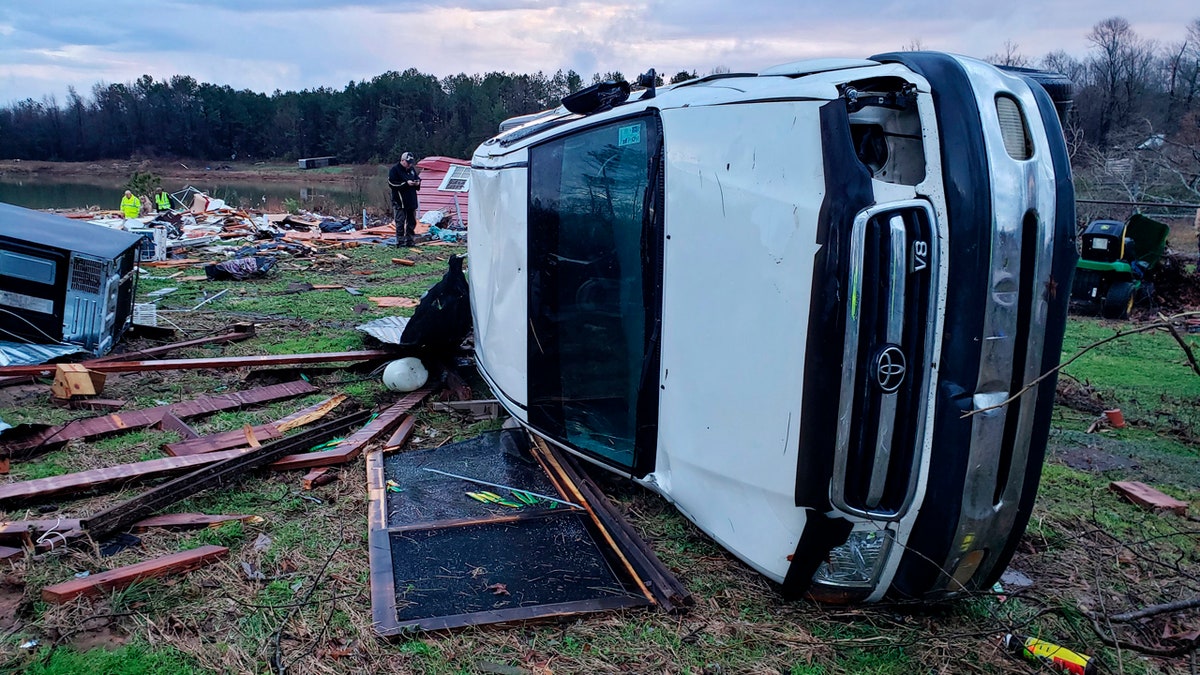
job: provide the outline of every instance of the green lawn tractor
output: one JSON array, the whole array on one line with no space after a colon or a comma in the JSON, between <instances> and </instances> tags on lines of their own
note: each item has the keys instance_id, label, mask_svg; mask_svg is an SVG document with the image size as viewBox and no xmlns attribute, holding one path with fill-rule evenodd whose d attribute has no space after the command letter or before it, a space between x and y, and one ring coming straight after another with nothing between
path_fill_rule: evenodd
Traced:
<instances>
[{"instance_id":1,"label":"green lawn tractor","mask_svg":"<svg viewBox=\"0 0 1200 675\"><path fill-rule=\"evenodd\" d=\"M1168 225L1136 213L1125 223L1112 220L1096 220L1086 227L1081 238L1081 250L1076 269L1071 298L1080 303L1098 307L1102 316L1111 319L1123 319L1128 317L1136 299L1150 297L1153 288L1147 277L1163 255L1169 230Z\"/></svg>"}]
</instances>

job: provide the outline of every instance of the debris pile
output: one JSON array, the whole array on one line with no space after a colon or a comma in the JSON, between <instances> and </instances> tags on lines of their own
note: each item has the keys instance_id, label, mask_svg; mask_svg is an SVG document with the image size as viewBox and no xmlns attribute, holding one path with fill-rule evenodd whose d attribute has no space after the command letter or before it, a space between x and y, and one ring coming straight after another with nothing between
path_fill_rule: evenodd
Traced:
<instances>
[{"instance_id":1,"label":"debris pile","mask_svg":"<svg viewBox=\"0 0 1200 675\"><path fill-rule=\"evenodd\" d=\"M395 245L395 229L392 223L372 225L362 219L339 218L303 211L285 214L271 214L233 207L190 186L171 196L181 208L135 219L125 219L117 212L110 212L64 215L114 229L126 230L143 235L147 240L142 251L142 262L167 261L182 258L185 250L201 250L237 258L266 253L272 255L307 255L327 249L362 244ZM464 244L466 237L465 227L441 211L428 211L416 228L421 242L431 244Z\"/></svg>"}]
</instances>

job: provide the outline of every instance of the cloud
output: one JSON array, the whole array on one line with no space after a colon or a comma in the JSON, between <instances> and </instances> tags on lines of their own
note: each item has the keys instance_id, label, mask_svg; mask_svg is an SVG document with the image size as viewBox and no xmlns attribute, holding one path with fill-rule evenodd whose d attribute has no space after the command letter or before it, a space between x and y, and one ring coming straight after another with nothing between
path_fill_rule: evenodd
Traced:
<instances>
[{"instance_id":1,"label":"cloud","mask_svg":"<svg viewBox=\"0 0 1200 675\"><path fill-rule=\"evenodd\" d=\"M147 74L161 80L180 73L204 81L267 92L343 85L388 71L412 68L438 76L467 73L575 70L587 80L596 72L620 71L629 78L654 66L661 74L695 70L703 75L718 66L751 71L801 58L835 56L860 57L901 48L918 39L925 47L982 57L1003 51L1006 39L1017 44L1019 52L1034 59L1059 48L1079 57L1088 51L1087 33L1094 23L1113 15L1125 16L1140 35L1167 43L1182 39L1185 25L1200 14L1191 1L1169 0L1131 5L1110 0L1094 0L1082 12L1077 3L977 0L946 3L929 0L756 0L752 5L724 0L667 1L455 0L437 3L394 0L166 0L151 5L135 0L43 0L0 4L0 105L16 99L63 93L69 85L87 93L97 81L126 82Z\"/></svg>"}]
</instances>

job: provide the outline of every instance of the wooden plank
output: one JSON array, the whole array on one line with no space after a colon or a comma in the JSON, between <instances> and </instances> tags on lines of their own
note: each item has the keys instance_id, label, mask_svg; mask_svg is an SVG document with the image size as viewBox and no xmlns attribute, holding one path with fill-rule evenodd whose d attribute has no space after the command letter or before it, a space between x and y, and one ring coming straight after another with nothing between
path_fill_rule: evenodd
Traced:
<instances>
[{"instance_id":1,"label":"wooden plank","mask_svg":"<svg viewBox=\"0 0 1200 675\"><path fill-rule=\"evenodd\" d=\"M141 532L154 528L173 530L201 529L218 526L225 523L235 521L250 521L258 516L235 514L217 514L213 515L197 513L175 513L152 516L138 522L133 526L132 531Z\"/></svg>"},{"instance_id":2,"label":"wooden plank","mask_svg":"<svg viewBox=\"0 0 1200 675\"><path fill-rule=\"evenodd\" d=\"M636 583L640 590L648 600L653 600L654 596L649 591L642 577L629 561L623 549L615 541L611 532L603 526L602 521L595 515L595 510L588 502L580 490L576 482L565 471L555 456L549 453L543 440L539 436L531 435L535 448L544 451L539 455L548 474L557 473L566 480L561 480L561 487L566 488L564 492L567 499L572 500L584 507L604 539Z\"/></svg>"},{"instance_id":3,"label":"wooden plank","mask_svg":"<svg viewBox=\"0 0 1200 675\"><path fill-rule=\"evenodd\" d=\"M375 303L381 308L410 308L418 306L419 301L410 298L389 296L378 296L374 297L368 297L369 300Z\"/></svg>"},{"instance_id":4,"label":"wooden plank","mask_svg":"<svg viewBox=\"0 0 1200 675\"><path fill-rule=\"evenodd\" d=\"M91 516L82 523L82 527L95 539L102 539L132 525L166 507L211 487L233 484L246 473L302 448L334 438L349 428L364 422L370 413L364 410L325 423L305 432L269 443L257 448L246 450L232 450L189 457L170 458L174 461L199 460L215 457L222 459L214 463L198 464L201 468Z\"/></svg>"},{"instance_id":5,"label":"wooden plank","mask_svg":"<svg viewBox=\"0 0 1200 675\"><path fill-rule=\"evenodd\" d=\"M1115 481L1110 484L1110 489L1121 494L1133 503L1155 510L1163 510L1175 513L1185 517L1189 504L1171 497L1143 483L1134 481Z\"/></svg>"},{"instance_id":6,"label":"wooden plank","mask_svg":"<svg viewBox=\"0 0 1200 675\"><path fill-rule=\"evenodd\" d=\"M235 520L250 521L259 516L235 514L220 514L214 515L195 513L177 513L149 517L136 523L131 530L135 532L143 532L151 529L184 530L211 527ZM49 532L67 533L81 529L81 520L72 518L59 518L0 522L0 540L6 543L31 544L34 538Z\"/></svg>"},{"instance_id":7,"label":"wooden plank","mask_svg":"<svg viewBox=\"0 0 1200 675\"><path fill-rule=\"evenodd\" d=\"M24 551L22 548L18 548L5 546L0 546L0 561L5 560L15 560L23 557Z\"/></svg>"},{"instance_id":8,"label":"wooden plank","mask_svg":"<svg viewBox=\"0 0 1200 675\"><path fill-rule=\"evenodd\" d=\"M249 450L236 449L188 457L173 457L132 463L45 478L29 480L0 486L0 505L6 508L12 503L111 487L130 482L180 474L201 467L241 456Z\"/></svg>"},{"instance_id":9,"label":"wooden plank","mask_svg":"<svg viewBox=\"0 0 1200 675\"><path fill-rule=\"evenodd\" d=\"M398 401L372 421L330 450L289 455L270 465L273 471L316 468L349 463L358 457L366 445L389 432L397 425L403 423L406 414L432 392L432 387L428 386L410 393Z\"/></svg>"},{"instance_id":10,"label":"wooden plank","mask_svg":"<svg viewBox=\"0 0 1200 675\"><path fill-rule=\"evenodd\" d=\"M338 394L334 396L278 420L273 424L278 430L285 433L289 430L315 422L331 412L347 400L347 396L343 394Z\"/></svg>"},{"instance_id":11,"label":"wooden plank","mask_svg":"<svg viewBox=\"0 0 1200 675\"><path fill-rule=\"evenodd\" d=\"M543 441L539 448L554 453L564 468L579 486L585 497L595 508L595 513L602 518L606 526L626 549L630 560L647 581L647 585L664 611L675 612L694 604L693 596L668 567L658 558L649 545L635 530L589 475L581 469L580 462L566 452L550 446Z\"/></svg>"},{"instance_id":12,"label":"wooden plank","mask_svg":"<svg viewBox=\"0 0 1200 675\"><path fill-rule=\"evenodd\" d=\"M214 396L207 396L188 401L162 406L75 420L66 424L50 427L28 437L0 444L0 457L25 458L59 447L71 440L98 437L122 431L148 427L159 423L165 414L170 413L180 418L193 417L236 408L299 396L317 391L316 387L305 381L298 380L292 382Z\"/></svg>"},{"instance_id":13,"label":"wooden plank","mask_svg":"<svg viewBox=\"0 0 1200 675\"><path fill-rule=\"evenodd\" d=\"M231 392L215 396L199 398L174 404L168 406L170 412L181 418L187 418L253 405L282 400L320 391L317 387L301 379L291 382L261 387L241 392Z\"/></svg>"},{"instance_id":14,"label":"wooden plank","mask_svg":"<svg viewBox=\"0 0 1200 675\"><path fill-rule=\"evenodd\" d=\"M383 349L342 352L225 357L114 362L98 364L92 369L101 372L137 372L171 370L204 369L228 369L250 367L368 361L395 357L393 352Z\"/></svg>"},{"instance_id":15,"label":"wooden plank","mask_svg":"<svg viewBox=\"0 0 1200 675\"><path fill-rule=\"evenodd\" d=\"M230 326L231 331L224 334L163 345L156 347L110 355L85 361L82 365L89 366L96 363L118 361L127 361L133 359L144 359L158 356L182 349L213 344L219 344L242 341L255 336L255 328L253 323L240 323Z\"/></svg>"},{"instance_id":16,"label":"wooden plank","mask_svg":"<svg viewBox=\"0 0 1200 675\"><path fill-rule=\"evenodd\" d=\"M57 519L42 519L0 522L0 541L17 542L24 542L33 536L52 531L63 532L78 529L80 520L71 518L59 518Z\"/></svg>"},{"instance_id":17,"label":"wooden plank","mask_svg":"<svg viewBox=\"0 0 1200 675\"><path fill-rule=\"evenodd\" d=\"M405 445L411 437L415 429L416 418L408 415L393 434L384 444L384 452L391 452L397 450Z\"/></svg>"},{"instance_id":18,"label":"wooden plank","mask_svg":"<svg viewBox=\"0 0 1200 675\"><path fill-rule=\"evenodd\" d=\"M81 596L97 596L109 591L125 588L142 580L187 572L212 563L226 555L229 550L224 547L209 545L115 569L43 588L41 596L44 601L57 604L69 602Z\"/></svg>"},{"instance_id":19,"label":"wooden plank","mask_svg":"<svg viewBox=\"0 0 1200 675\"><path fill-rule=\"evenodd\" d=\"M394 620L389 627L381 627L377 622L375 631L382 636L388 636L410 634L415 631L436 631L491 624L534 621L590 613L645 606L651 604L646 598L631 595L609 597L552 604L515 607L497 610L489 610L457 615L425 618L414 621L399 622Z\"/></svg>"},{"instance_id":20,"label":"wooden plank","mask_svg":"<svg viewBox=\"0 0 1200 675\"><path fill-rule=\"evenodd\" d=\"M126 400L114 399L85 399L73 402L74 407L91 409L95 410L116 409L122 408L126 404Z\"/></svg>"},{"instance_id":21,"label":"wooden plank","mask_svg":"<svg viewBox=\"0 0 1200 675\"><path fill-rule=\"evenodd\" d=\"M168 454L174 456L189 456L203 454L228 449L243 447L247 445L247 439L245 429L230 430L179 442L164 444L161 448ZM283 437L283 433L274 424L267 424L252 427L253 436L260 441L268 441Z\"/></svg>"},{"instance_id":22,"label":"wooden plank","mask_svg":"<svg viewBox=\"0 0 1200 675\"><path fill-rule=\"evenodd\" d=\"M179 434L182 439L186 440L199 438L199 434L193 429L174 414L170 412L164 413L157 426L161 429L166 430L173 431Z\"/></svg>"},{"instance_id":23,"label":"wooden plank","mask_svg":"<svg viewBox=\"0 0 1200 675\"><path fill-rule=\"evenodd\" d=\"M105 373L200 369L227 369L249 367L367 361L395 357L394 353L387 350L364 350L345 352L271 355L257 355L253 356L127 361L109 361L93 364L91 370ZM18 375L27 376L39 376L45 366L0 366L0 376Z\"/></svg>"},{"instance_id":24,"label":"wooden plank","mask_svg":"<svg viewBox=\"0 0 1200 675\"><path fill-rule=\"evenodd\" d=\"M347 399L345 395L340 394L300 410L273 423L252 427L253 436L260 442L273 440L283 437L284 433L294 428L314 422L326 415ZM169 454L175 456L186 456L240 447L247 445L245 429L211 434L197 439L165 444L162 449Z\"/></svg>"},{"instance_id":25,"label":"wooden plank","mask_svg":"<svg viewBox=\"0 0 1200 675\"><path fill-rule=\"evenodd\" d=\"M81 365L90 368L95 364L111 362L127 361L134 358L143 359L157 356L181 349L211 344L218 344L245 340L255 336L253 324L235 324L231 333L164 345L131 352L120 353L83 361ZM49 377L55 372L55 364L42 364L40 365L14 366L0 367L0 376Z\"/></svg>"},{"instance_id":26,"label":"wooden plank","mask_svg":"<svg viewBox=\"0 0 1200 675\"><path fill-rule=\"evenodd\" d=\"M533 455L553 474L558 473L569 492L577 494L597 526L609 540L640 584L666 612L674 612L694 603L692 596L656 556L588 476L580 470L570 457L556 448L551 448L541 437L534 436Z\"/></svg>"},{"instance_id":27,"label":"wooden plank","mask_svg":"<svg viewBox=\"0 0 1200 675\"><path fill-rule=\"evenodd\" d=\"M308 490L333 482L337 479L337 473L332 471L328 468L314 468L305 475L302 480L303 489Z\"/></svg>"},{"instance_id":28,"label":"wooden plank","mask_svg":"<svg viewBox=\"0 0 1200 675\"><path fill-rule=\"evenodd\" d=\"M373 624L376 632L382 635L392 635L398 632L395 584L390 536L387 531L387 506L386 477L383 452L376 450L366 454L366 469L368 500L368 539L369 579Z\"/></svg>"}]
</instances>

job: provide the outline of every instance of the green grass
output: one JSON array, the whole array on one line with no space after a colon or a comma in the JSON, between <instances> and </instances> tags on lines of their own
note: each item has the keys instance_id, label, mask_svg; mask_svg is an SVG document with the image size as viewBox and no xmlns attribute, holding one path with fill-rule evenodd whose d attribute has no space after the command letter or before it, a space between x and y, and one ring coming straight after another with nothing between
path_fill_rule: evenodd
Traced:
<instances>
[{"instance_id":1,"label":"green grass","mask_svg":"<svg viewBox=\"0 0 1200 675\"><path fill-rule=\"evenodd\" d=\"M1200 377L1190 367L1183 351L1169 334L1162 332L1149 332L1124 336L1092 349L1064 368L1063 372L1072 378L1091 384L1106 407L1121 408L1127 421L1136 425L1145 425L1157 431L1169 430L1194 440L1200 437L1200 408L1194 404L1200 397ZM1064 360L1072 357L1085 347L1113 335L1116 331L1113 324L1089 318L1072 317L1067 326L1063 350ZM1200 354L1200 335L1183 335L1190 348ZM1121 324L1118 328L1127 329L1131 326Z\"/></svg>"},{"instance_id":2,"label":"green grass","mask_svg":"<svg viewBox=\"0 0 1200 675\"><path fill-rule=\"evenodd\" d=\"M81 653L69 648L55 648L48 658L35 660L23 667L22 672L28 675L77 675L85 673L100 675L196 675L213 672L202 668L190 657L172 648L151 646L141 642L134 642L112 650L97 648Z\"/></svg>"}]
</instances>

